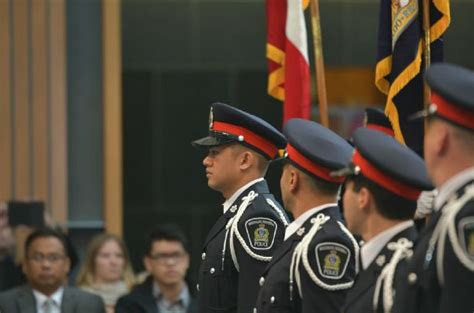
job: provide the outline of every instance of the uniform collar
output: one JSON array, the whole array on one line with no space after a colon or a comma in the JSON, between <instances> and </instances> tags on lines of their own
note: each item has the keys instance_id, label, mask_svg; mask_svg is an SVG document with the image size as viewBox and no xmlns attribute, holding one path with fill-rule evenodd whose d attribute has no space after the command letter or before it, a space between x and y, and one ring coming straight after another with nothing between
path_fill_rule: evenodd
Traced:
<instances>
[{"instance_id":1,"label":"uniform collar","mask_svg":"<svg viewBox=\"0 0 474 313\"><path fill-rule=\"evenodd\" d=\"M439 210L445 202L447 202L452 195L456 192L456 190L460 188L468 182L474 180L474 166L464 170L452 177L441 186L438 190L438 194L435 200L435 210Z\"/></svg>"},{"instance_id":2,"label":"uniform collar","mask_svg":"<svg viewBox=\"0 0 474 313\"><path fill-rule=\"evenodd\" d=\"M414 224L413 220L408 220L395 225L380 233L367 242L363 244L360 250L361 256L361 262L363 270L367 269L372 262L375 258L385 246L394 236L408 228L413 226Z\"/></svg>"},{"instance_id":3,"label":"uniform collar","mask_svg":"<svg viewBox=\"0 0 474 313\"><path fill-rule=\"evenodd\" d=\"M251 181L237 190L235 193L222 204L223 206L223 213L225 214L232 205L243 192L251 186L262 181L264 181L264 177L256 179L252 181Z\"/></svg>"},{"instance_id":4,"label":"uniform collar","mask_svg":"<svg viewBox=\"0 0 474 313\"><path fill-rule=\"evenodd\" d=\"M32 289L34 297L35 297L37 309L37 312L41 312L45 302L48 299L52 299L55 305L59 308L61 307L62 300L64 292L64 287L61 286L58 290L57 290L49 297L38 291L34 289Z\"/></svg>"},{"instance_id":5,"label":"uniform collar","mask_svg":"<svg viewBox=\"0 0 474 313\"><path fill-rule=\"evenodd\" d=\"M309 218L313 215L327 208L337 206L337 203L330 203L322 205L310 209L298 217L298 218L288 225L285 231L285 240L287 239L292 235L300 228L301 228L308 218Z\"/></svg>"}]
</instances>

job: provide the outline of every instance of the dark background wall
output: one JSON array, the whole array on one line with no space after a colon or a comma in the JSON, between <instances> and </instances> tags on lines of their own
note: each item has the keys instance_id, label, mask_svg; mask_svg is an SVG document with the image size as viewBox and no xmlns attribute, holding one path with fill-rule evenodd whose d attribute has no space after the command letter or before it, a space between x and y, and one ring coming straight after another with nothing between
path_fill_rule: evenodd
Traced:
<instances>
[{"instance_id":1,"label":"dark background wall","mask_svg":"<svg viewBox=\"0 0 474 313\"><path fill-rule=\"evenodd\" d=\"M136 266L140 268L144 235L161 222L176 222L184 228L191 241L193 260L192 272L195 272L202 243L208 231L220 213L222 197L208 188L201 163L204 153L194 150L190 145L190 140L206 135L209 103L222 101L255 113L279 128L281 121L281 104L266 95L265 26L265 12L264 1L182 0L123 0L122 11L123 56L124 154L124 210L125 236ZM379 0L321 0L322 27L325 59L328 68L354 65L374 67ZM452 1L452 24L446 36L445 60L473 67L474 36L470 27L474 5L473 1ZM279 169L272 169L268 176L273 190L277 194Z\"/></svg>"}]
</instances>

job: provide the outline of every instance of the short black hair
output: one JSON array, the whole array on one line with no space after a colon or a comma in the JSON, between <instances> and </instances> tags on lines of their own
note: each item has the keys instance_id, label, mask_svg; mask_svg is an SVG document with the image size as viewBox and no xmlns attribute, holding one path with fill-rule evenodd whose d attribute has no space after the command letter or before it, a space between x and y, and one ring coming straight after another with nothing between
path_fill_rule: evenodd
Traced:
<instances>
[{"instance_id":1,"label":"short black hair","mask_svg":"<svg viewBox=\"0 0 474 313\"><path fill-rule=\"evenodd\" d=\"M339 190L341 183L336 183L330 182L316 176L296 163L288 159L284 159L281 163L283 169L285 165L291 165L302 172L307 178L308 182L322 194L326 196L336 196Z\"/></svg>"},{"instance_id":2,"label":"short black hair","mask_svg":"<svg viewBox=\"0 0 474 313\"><path fill-rule=\"evenodd\" d=\"M61 232L51 228L41 228L32 232L27 238L24 245L25 253L28 253L29 249L34 241L37 239L42 238L52 237L58 239L61 243L63 247L65 253L67 257L70 257L70 255L67 242L65 235Z\"/></svg>"},{"instance_id":3,"label":"short black hair","mask_svg":"<svg viewBox=\"0 0 474 313\"><path fill-rule=\"evenodd\" d=\"M153 245L156 241L162 241L160 240L171 241L175 241L181 243L185 251L189 254L189 246L187 238L181 228L175 224L162 224L153 230L148 236L146 242L146 255L150 255L152 251Z\"/></svg>"},{"instance_id":4,"label":"short black hair","mask_svg":"<svg viewBox=\"0 0 474 313\"><path fill-rule=\"evenodd\" d=\"M359 192L363 186L368 189L372 195L374 199L377 211L385 218L393 220L404 220L413 219L416 209L416 201L409 200L401 197L391 192L365 177L363 174L359 174L357 175L352 175L347 177L347 182L353 182L354 191Z\"/></svg>"}]
</instances>

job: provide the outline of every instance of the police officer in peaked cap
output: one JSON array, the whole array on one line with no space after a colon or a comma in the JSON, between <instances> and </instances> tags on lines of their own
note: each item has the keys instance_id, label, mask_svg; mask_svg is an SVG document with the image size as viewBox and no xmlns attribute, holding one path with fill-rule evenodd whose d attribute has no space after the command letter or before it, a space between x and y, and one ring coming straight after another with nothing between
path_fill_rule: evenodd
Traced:
<instances>
[{"instance_id":1,"label":"police officer in peaked cap","mask_svg":"<svg viewBox=\"0 0 474 313\"><path fill-rule=\"evenodd\" d=\"M417 205L417 200L422 190L428 190L432 189L431 183L427 175L423 160L413 151L399 143L393 138L376 129L360 128L354 132L353 139L355 150L351 160L344 169L333 173L337 176L346 176L345 189L343 197L344 211L348 229L353 233L361 236L365 242L362 246L360 251L361 269L354 285L347 295L344 312L349 313L382 312L390 312L393 304L393 296L396 291L396 273L403 266L403 262L411 255L417 233L413 218Z\"/></svg>"},{"instance_id":2,"label":"police officer in peaked cap","mask_svg":"<svg viewBox=\"0 0 474 313\"><path fill-rule=\"evenodd\" d=\"M211 104L208 136L192 142L194 146L208 149L208 154L203 161L209 188L221 193L225 199L222 214L210 231L203 246L202 261L199 272L198 295L198 305L200 313L219 312L228 312L251 313L255 303L259 286L259 278L276 250L283 242L285 230L288 220L286 213L270 192L264 177L270 161L279 157L279 150L285 148L286 138L270 124L258 117L223 103Z\"/></svg>"},{"instance_id":3,"label":"police officer in peaked cap","mask_svg":"<svg viewBox=\"0 0 474 313\"><path fill-rule=\"evenodd\" d=\"M431 106L416 116L426 118L426 128L424 142L424 155L428 173L438 190L438 194L435 199L435 212L421 234L413 255L403 276L403 285L396 294L393 311L399 313L422 312L447 312L466 313L474 311L474 299L473 295L474 285L474 72L455 65L444 63L433 64L427 71L425 78L431 89Z\"/></svg>"},{"instance_id":4,"label":"police officer in peaked cap","mask_svg":"<svg viewBox=\"0 0 474 313\"><path fill-rule=\"evenodd\" d=\"M338 189L344 178L330 176L331 171L340 169L346 165L352 153L352 147L342 138L330 130L314 122L300 119L290 119L284 127L284 134L288 138L287 153L280 182L284 205L293 215L295 219L286 229L285 241L276 252L260 279L260 289L254 313L291 312L340 312L346 295L354 282L358 266L358 244L343 224L340 210L336 203Z\"/></svg>"}]
</instances>

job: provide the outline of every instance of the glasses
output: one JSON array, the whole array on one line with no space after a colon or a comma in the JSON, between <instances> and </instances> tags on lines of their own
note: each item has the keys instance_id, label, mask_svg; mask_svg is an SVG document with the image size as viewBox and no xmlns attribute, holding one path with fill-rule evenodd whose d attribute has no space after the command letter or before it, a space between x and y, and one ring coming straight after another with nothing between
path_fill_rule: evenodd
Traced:
<instances>
[{"instance_id":1,"label":"glasses","mask_svg":"<svg viewBox=\"0 0 474 313\"><path fill-rule=\"evenodd\" d=\"M159 263L164 264L173 263L177 263L182 261L186 255L186 253L182 252L178 252L174 253L157 253L149 256L151 259Z\"/></svg>"},{"instance_id":2,"label":"glasses","mask_svg":"<svg viewBox=\"0 0 474 313\"><path fill-rule=\"evenodd\" d=\"M45 260L49 262L50 263L56 263L60 261L65 259L66 257L65 255L57 254L51 254L47 255L39 254L35 254L33 255L28 257L28 259L36 263L43 263Z\"/></svg>"}]
</instances>

